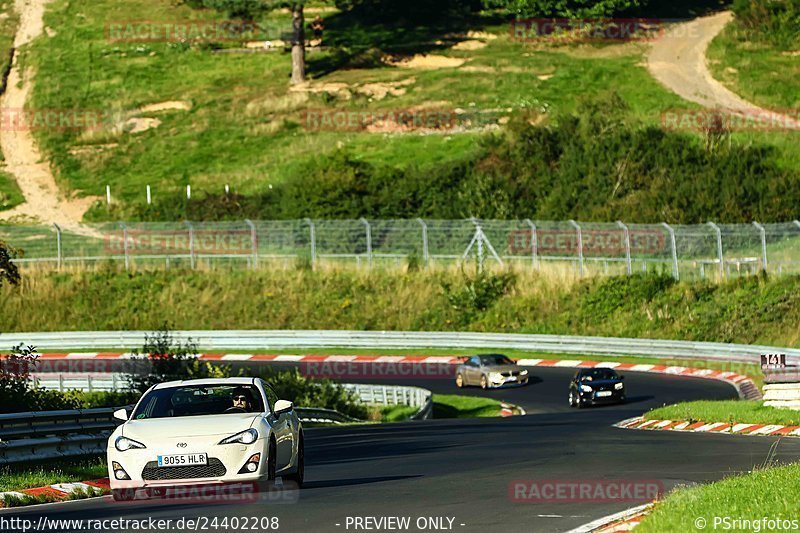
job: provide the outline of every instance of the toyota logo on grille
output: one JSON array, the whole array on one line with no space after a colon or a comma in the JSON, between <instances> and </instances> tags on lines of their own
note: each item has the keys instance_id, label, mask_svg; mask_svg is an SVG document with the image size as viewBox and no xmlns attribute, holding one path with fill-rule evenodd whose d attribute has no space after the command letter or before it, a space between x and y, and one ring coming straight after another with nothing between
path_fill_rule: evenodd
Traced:
<instances>
[{"instance_id":1,"label":"toyota logo on grille","mask_svg":"<svg viewBox=\"0 0 800 533\"><path fill-rule=\"evenodd\" d=\"M181 448L185 448L187 447L187 443L183 442L179 442L178 444L177 442L177 446Z\"/></svg>"}]
</instances>

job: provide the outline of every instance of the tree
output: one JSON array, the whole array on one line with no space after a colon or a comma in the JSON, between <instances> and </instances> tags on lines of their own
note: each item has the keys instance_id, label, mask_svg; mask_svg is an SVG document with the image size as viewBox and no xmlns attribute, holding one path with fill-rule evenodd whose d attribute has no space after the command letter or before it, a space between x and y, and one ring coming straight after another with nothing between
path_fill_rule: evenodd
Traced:
<instances>
[{"instance_id":1,"label":"tree","mask_svg":"<svg viewBox=\"0 0 800 533\"><path fill-rule=\"evenodd\" d=\"M608 17L626 9L639 6L643 0L484 0L484 4L491 9L501 9L518 17L553 17L575 19Z\"/></svg>"},{"instance_id":2,"label":"tree","mask_svg":"<svg viewBox=\"0 0 800 533\"><path fill-rule=\"evenodd\" d=\"M205 8L214 9L236 19L252 20L262 16L272 10L280 8L288 8L292 15L292 28L291 51L292 64L291 83L296 84L305 82L305 31L304 8L305 0L183 0L188 5L195 8Z\"/></svg>"},{"instance_id":3,"label":"tree","mask_svg":"<svg viewBox=\"0 0 800 533\"><path fill-rule=\"evenodd\" d=\"M15 250L9 247L2 241L0 241L0 286L2 286L4 282L6 282L12 285L17 285L20 280L20 276L17 267L12 261L16 254Z\"/></svg>"}]
</instances>

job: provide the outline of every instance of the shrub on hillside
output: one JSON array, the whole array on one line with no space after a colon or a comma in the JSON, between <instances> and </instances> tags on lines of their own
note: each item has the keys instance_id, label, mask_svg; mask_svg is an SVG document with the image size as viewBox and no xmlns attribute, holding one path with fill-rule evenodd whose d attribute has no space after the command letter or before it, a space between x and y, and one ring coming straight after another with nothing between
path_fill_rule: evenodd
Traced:
<instances>
[{"instance_id":1,"label":"shrub on hillside","mask_svg":"<svg viewBox=\"0 0 800 533\"><path fill-rule=\"evenodd\" d=\"M286 399L292 401L297 407L312 407L332 409L352 417L360 419L367 419L368 409L355 394L345 389L337 383L328 379L310 378L303 375L296 367L290 370L277 372L267 369L259 375L272 386L280 399Z\"/></svg>"},{"instance_id":2,"label":"shrub on hillside","mask_svg":"<svg viewBox=\"0 0 800 533\"><path fill-rule=\"evenodd\" d=\"M768 42L784 49L796 49L800 44L800 0L734 0L733 9L736 15L738 25L746 30L748 39L757 41Z\"/></svg>"},{"instance_id":3,"label":"shrub on hillside","mask_svg":"<svg viewBox=\"0 0 800 533\"><path fill-rule=\"evenodd\" d=\"M403 168L371 164L343 150L316 159L280 186L252 196L209 196L190 200L175 195L137 212L114 213L122 218L211 220L216 219L387 218L484 218L603 221L701 223L711 220L729 223L759 221L764 222L792 220L800 216L800 178L780 166L777 149L764 145L736 145L724 131L708 131L704 140L690 134L667 131L637 122L625 102L613 94L581 101L578 112L559 115L543 125L534 125L520 114L501 133L484 137L478 149L458 160L422 168L412 164Z\"/></svg>"}]
</instances>

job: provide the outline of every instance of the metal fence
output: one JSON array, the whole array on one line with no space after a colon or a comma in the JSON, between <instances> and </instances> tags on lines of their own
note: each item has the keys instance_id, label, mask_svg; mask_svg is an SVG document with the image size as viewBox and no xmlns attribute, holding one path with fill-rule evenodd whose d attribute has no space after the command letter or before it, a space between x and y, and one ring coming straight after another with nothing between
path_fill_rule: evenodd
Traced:
<instances>
[{"instance_id":1,"label":"metal fence","mask_svg":"<svg viewBox=\"0 0 800 533\"><path fill-rule=\"evenodd\" d=\"M366 268L381 265L403 265L412 261L422 266L444 265L475 261L479 264L515 265L533 269L565 267L579 275L614 274L655 271L669 272L677 278L725 277L755 274L761 270L779 274L800 272L800 222L777 223L677 225L662 224L584 223L575 221L427 220L304 220L279 221L119 223L84 225L79 234L45 226L0 225L0 238L21 252L15 261L21 265L36 263L58 268L71 264L89 265L112 260L129 268L187 268L233 266L253 268L276 262L304 261L313 265L325 262L345 262Z\"/></svg>"}]
</instances>

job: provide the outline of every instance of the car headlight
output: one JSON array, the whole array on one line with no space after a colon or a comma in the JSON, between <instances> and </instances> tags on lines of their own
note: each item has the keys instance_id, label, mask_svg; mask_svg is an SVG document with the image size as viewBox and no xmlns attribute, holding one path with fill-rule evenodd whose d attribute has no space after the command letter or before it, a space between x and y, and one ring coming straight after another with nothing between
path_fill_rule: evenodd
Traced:
<instances>
[{"instance_id":1,"label":"car headlight","mask_svg":"<svg viewBox=\"0 0 800 533\"><path fill-rule=\"evenodd\" d=\"M139 442L128 438L123 436L119 436L115 441L115 447L118 451L123 452L132 449L144 449L147 447L145 445Z\"/></svg>"},{"instance_id":2,"label":"car headlight","mask_svg":"<svg viewBox=\"0 0 800 533\"><path fill-rule=\"evenodd\" d=\"M503 377L501 373L495 372L490 372L489 375L490 380L495 381L499 381L503 380Z\"/></svg>"},{"instance_id":3,"label":"car headlight","mask_svg":"<svg viewBox=\"0 0 800 533\"><path fill-rule=\"evenodd\" d=\"M258 437L258 433L256 429L251 428L226 438L219 442L219 444L234 444L232 443L250 444L254 443Z\"/></svg>"},{"instance_id":4,"label":"car headlight","mask_svg":"<svg viewBox=\"0 0 800 533\"><path fill-rule=\"evenodd\" d=\"M581 385L580 387L583 392L593 392L593 390L591 386L587 385Z\"/></svg>"},{"instance_id":5,"label":"car headlight","mask_svg":"<svg viewBox=\"0 0 800 533\"><path fill-rule=\"evenodd\" d=\"M621 383L616 383L614 386L615 390L619 390L623 389L624 385L624 384L620 382Z\"/></svg>"},{"instance_id":6,"label":"car headlight","mask_svg":"<svg viewBox=\"0 0 800 533\"><path fill-rule=\"evenodd\" d=\"M527 369L520 371L520 375L524 376L529 374Z\"/></svg>"}]
</instances>

